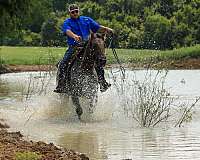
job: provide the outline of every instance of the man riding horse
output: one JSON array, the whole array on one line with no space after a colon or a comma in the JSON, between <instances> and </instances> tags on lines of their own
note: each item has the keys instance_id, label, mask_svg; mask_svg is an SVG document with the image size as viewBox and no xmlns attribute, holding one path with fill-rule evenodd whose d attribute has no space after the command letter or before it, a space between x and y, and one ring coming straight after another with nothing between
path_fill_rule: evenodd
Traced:
<instances>
[{"instance_id":1,"label":"man riding horse","mask_svg":"<svg viewBox=\"0 0 200 160\"><path fill-rule=\"evenodd\" d=\"M82 16L79 15L79 9L78 5L74 4L71 4L68 9L70 17L64 21L62 28L63 33L67 36L68 49L59 65L59 69L58 80L57 86L54 92L59 93L63 93L67 90L64 87L66 82L65 73L68 67L68 64L71 57L76 51L76 47L74 46L79 46L85 42L86 44L89 39L91 31L94 33L98 32L107 33L113 33L113 29L100 25L91 18L90 17ZM96 70L98 78L98 81L100 85L100 90L103 92L107 90L111 85L112 84L107 83L104 77L104 68L105 62L101 64L103 65L97 65ZM104 61L106 61L105 58Z\"/></svg>"}]
</instances>

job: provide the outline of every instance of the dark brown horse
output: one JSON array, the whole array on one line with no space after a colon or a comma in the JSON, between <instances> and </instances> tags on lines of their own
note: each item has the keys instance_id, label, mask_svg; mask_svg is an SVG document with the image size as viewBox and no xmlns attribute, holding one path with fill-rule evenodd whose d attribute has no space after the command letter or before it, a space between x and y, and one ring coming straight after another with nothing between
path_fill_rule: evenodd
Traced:
<instances>
[{"instance_id":1,"label":"dark brown horse","mask_svg":"<svg viewBox=\"0 0 200 160\"><path fill-rule=\"evenodd\" d=\"M80 104L79 98L82 97L89 99L89 111L92 113L96 103L97 103L98 81L98 77L95 68L99 63L99 59L104 58L105 58L105 53L104 36L99 34L92 34L91 37L84 47L77 47L76 50L75 54L73 54L72 58L71 58L69 67L67 72L68 74L67 79L67 83L68 93L71 97L73 103L76 108L76 112L78 116L79 120L80 119L83 112L82 108Z\"/></svg>"}]
</instances>

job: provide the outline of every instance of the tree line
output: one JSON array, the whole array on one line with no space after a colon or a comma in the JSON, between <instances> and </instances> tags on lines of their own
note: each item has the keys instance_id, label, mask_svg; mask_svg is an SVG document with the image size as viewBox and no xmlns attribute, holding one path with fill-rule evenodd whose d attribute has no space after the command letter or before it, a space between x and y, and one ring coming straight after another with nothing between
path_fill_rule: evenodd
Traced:
<instances>
[{"instance_id":1,"label":"tree line","mask_svg":"<svg viewBox=\"0 0 200 160\"><path fill-rule=\"evenodd\" d=\"M92 18L101 24L113 28L115 31L115 46L118 48L154 49L170 49L194 45L200 43L200 0L85 0L87 1L79 0L75 2L78 3L81 9L81 14ZM68 16L67 7L75 1L71 0L0 0L0 28L1 26L0 35L1 36L0 43L2 45L36 46L66 46L65 38L61 32L61 26L63 22Z\"/></svg>"}]
</instances>

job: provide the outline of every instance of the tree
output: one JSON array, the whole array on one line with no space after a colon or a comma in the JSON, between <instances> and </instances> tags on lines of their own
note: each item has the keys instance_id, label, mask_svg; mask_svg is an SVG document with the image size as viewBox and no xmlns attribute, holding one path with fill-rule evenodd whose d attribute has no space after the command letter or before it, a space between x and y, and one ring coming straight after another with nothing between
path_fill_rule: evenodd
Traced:
<instances>
[{"instance_id":1,"label":"tree","mask_svg":"<svg viewBox=\"0 0 200 160\"><path fill-rule=\"evenodd\" d=\"M66 0L52 0L53 11L55 12L60 11L65 11L66 9L66 3L67 5Z\"/></svg>"},{"instance_id":2,"label":"tree","mask_svg":"<svg viewBox=\"0 0 200 160\"><path fill-rule=\"evenodd\" d=\"M185 5L180 9L176 12L174 13L173 32L173 46L176 47L188 46L199 43L199 36L198 32L200 24L200 20L199 16L200 12L200 9L195 7L194 2L193 4Z\"/></svg>"},{"instance_id":3,"label":"tree","mask_svg":"<svg viewBox=\"0 0 200 160\"><path fill-rule=\"evenodd\" d=\"M13 30L16 30L20 28L21 27L21 23L24 18L30 13L30 7L32 3L32 0L1 0L0 3L0 31L1 43L3 39L3 36L10 32L13 32Z\"/></svg>"},{"instance_id":4,"label":"tree","mask_svg":"<svg viewBox=\"0 0 200 160\"><path fill-rule=\"evenodd\" d=\"M128 38L128 42L127 47L130 48L142 48L143 46L143 38L144 34L143 36L144 32L142 30L134 29L133 29L131 33L130 31Z\"/></svg>"},{"instance_id":5,"label":"tree","mask_svg":"<svg viewBox=\"0 0 200 160\"><path fill-rule=\"evenodd\" d=\"M49 17L49 16L53 10L52 7L52 2L48 0L32 0L32 4L30 14L30 16L25 18L24 23L24 29L30 30L32 32L39 33L41 30L42 25L44 21L46 21Z\"/></svg>"},{"instance_id":6,"label":"tree","mask_svg":"<svg viewBox=\"0 0 200 160\"><path fill-rule=\"evenodd\" d=\"M43 23L41 31L41 41L43 46L57 46L64 45L64 36L62 34L61 29L60 25L61 27L61 21L59 21L59 19L54 16L56 15L51 15L51 16L47 21Z\"/></svg>"},{"instance_id":7,"label":"tree","mask_svg":"<svg viewBox=\"0 0 200 160\"><path fill-rule=\"evenodd\" d=\"M105 11L102 6L101 6L98 4L94 2L90 2L90 1L88 2L80 3L81 13L81 14L94 18L92 19L96 19L100 18L101 13Z\"/></svg>"},{"instance_id":8,"label":"tree","mask_svg":"<svg viewBox=\"0 0 200 160\"><path fill-rule=\"evenodd\" d=\"M172 17L174 9L174 5L173 0L161 0L159 4L159 8L157 10L161 15L167 18L168 18Z\"/></svg>"},{"instance_id":9,"label":"tree","mask_svg":"<svg viewBox=\"0 0 200 160\"><path fill-rule=\"evenodd\" d=\"M158 14L151 16L147 17L147 18L144 24L144 45L146 48L157 49L162 49L171 48L171 35L172 37L171 29L171 25L170 21L166 18Z\"/></svg>"}]
</instances>

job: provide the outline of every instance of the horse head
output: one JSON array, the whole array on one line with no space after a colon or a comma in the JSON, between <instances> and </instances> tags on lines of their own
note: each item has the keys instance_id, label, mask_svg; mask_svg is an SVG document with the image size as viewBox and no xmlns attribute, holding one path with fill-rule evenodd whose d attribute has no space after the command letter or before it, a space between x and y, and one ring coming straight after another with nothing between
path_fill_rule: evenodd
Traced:
<instances>
[{"instance_id":1,"label":"horse head","mask_svg":"<svg viewBox=\"0 0 200 160\"><path fill-rule=\"evenodd\" d=\"M79 59L82 59L81 66L82 68L87 70L91 70L92 67L93 69L95 64L99 58L100 57L105 57L105 34L96 33L92 33L89 40L82 49L79 49Z\"/></svg>"}]
</instances>

